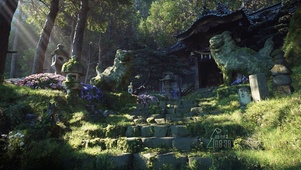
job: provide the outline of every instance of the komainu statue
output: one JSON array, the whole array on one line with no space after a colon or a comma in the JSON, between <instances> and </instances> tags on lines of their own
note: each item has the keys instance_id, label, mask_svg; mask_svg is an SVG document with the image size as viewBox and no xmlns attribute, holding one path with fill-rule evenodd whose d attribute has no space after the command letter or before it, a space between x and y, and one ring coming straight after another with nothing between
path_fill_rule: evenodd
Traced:
<instances>
[{"instance_id":1,"label":"komainu statue","mask_svg":"<svg viewBox=\"0 0 301 170\"><path fill-rule=\"evenodd\" d=\"M126 90L130 81L129 78L130 80L131 71L133 66L132 62L133 58L133 54L131 51L121 50L117 50L116 53L113 66L108 67L103 71L100 70L98 66L96 68L97 76L91 79L91 84L93 84L103 90L111 91Z\"/></svg>"},{"instance_id":2,"label":"komainu statue","mask_svg":"<svg viewBox=\"0 0 301 170\"><path fill-rule=\"evenodd\" d=\"M255 51L249 48L244 47L240 47L235 44L235 42L228 31L226 31L221 34L217 35L213 37L209 40L211 54L218 66L221 70L223 75L224 83L226 85L230 85L232 80L232 74L233 72L242 74L246 76L254 74L261 73L269 74L271 69L274 65L274 64L270 55L273 49L274 44L271 38L266 41L264 47L258 52Z\"/></svg>"}]
</instances>

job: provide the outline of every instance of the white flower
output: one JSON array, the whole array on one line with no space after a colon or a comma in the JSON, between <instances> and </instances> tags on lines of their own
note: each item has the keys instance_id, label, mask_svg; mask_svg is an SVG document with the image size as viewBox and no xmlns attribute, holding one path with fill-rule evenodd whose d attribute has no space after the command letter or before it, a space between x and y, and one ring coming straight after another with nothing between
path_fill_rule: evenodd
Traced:
<instances>
[{"instance_id":1,"label":"white flower","mask_svg":"<svg viewBox=\"0 0 301 170\"><path fill-rule=\"evenodd\" d=\"M24 142L20 142L19 146L21 147L24 146Z\"/></svg>"}]
</instances>

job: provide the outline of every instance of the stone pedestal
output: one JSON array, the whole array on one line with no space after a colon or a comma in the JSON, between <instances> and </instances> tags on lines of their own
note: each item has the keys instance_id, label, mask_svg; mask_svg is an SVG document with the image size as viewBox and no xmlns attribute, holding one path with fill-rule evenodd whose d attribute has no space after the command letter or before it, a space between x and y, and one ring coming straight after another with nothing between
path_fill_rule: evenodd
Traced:
<instances>
[{"instance_id":1,"label":"stone pedestal","mask_svg":"<svg viewBox=\"0 0 301 170\"><path fill-rule=\"evenodd\" d=\"M258 74L250 75L249 78L250 85L251 91L252 96L253 100L257 102L258 101L264 100L265 98L269 96L268 86L267 83L266 79L265 74L260 73Z\"/></svg>"}]
</instances>

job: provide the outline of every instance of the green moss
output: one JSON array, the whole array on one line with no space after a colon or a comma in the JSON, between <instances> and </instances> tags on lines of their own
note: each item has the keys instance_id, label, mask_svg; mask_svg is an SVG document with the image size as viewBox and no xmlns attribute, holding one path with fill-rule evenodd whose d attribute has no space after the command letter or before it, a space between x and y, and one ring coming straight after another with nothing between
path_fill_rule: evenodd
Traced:
<instances>
[{"instance_id":1,"label":"green moss","mask_svg":"<svg viewBox=\"0 0 301 170\"><path fill-rule=\"evenodd\" d=\"M132 95L125 91L119 93L111 92L104 92L107 100L108 106L108 108L114 110L114 111L118 111L120 110L129 104L135 104L137 100L136 96Z\"/></svg>"},{"instance_id":2,"label":"green moss","mask_svg":"<svg viewBox=\"0 0 301 170\"><path fill-rule=\"evenodd\" d=\"M63 64L62 68L62 72L65 73L72 72L79 73L83 74L84 72L83 65L81 63L76 57L72 57L72 58L67 61L67 62Z\"/></svg>"},{"instance_id":3,"label":"green moss","mask_svg":"<svg viewBox=\"0 0 301 170\"><path fill-rule=\"evenodd\" d=\"M289 26L289 31L285 39L285 40L284 44L282 48L285 52L285 57L287 61L290 66L296 66L300 65L301 61L301 47L300 49L301 43L300 39L301 35L301 6L299 6L294 14L291 19Z\"/></svg>"}]
</instances>

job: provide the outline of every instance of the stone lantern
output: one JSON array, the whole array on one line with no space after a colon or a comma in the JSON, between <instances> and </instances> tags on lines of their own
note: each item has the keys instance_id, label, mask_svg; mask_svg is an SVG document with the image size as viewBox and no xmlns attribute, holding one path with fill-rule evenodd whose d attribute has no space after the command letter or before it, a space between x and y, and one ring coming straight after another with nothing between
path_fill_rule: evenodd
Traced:
<instances>
[{"instance_id":1,"label":"stone lantern","mask_svg":"<svg viewBox=\"0 0 301 170\"><path fill-rule=\"evenodd\" d=\"M163 84L163 88L165 92L165 96L167 99L171 99L172 97L170 92L171 90L171 84L173 80L169 74L168 74L162 79L159 80L163 83L162 86Z\"/></svg>"},{"instance_id":2,"label":"stone lantern","mask_svg":"<svg viewBox=\"0 0 301 170\"><path fill-rule=\"evenodd\" d=\"M63 84L67 91L67 96L71 96L78 97L79 92L81 89L80 77L83 75L84 75L84 68L76 56L73 56L71 59L62 66L62 74L66 76L66 81L63 82Z\"/></svg>"}]
</instances>

